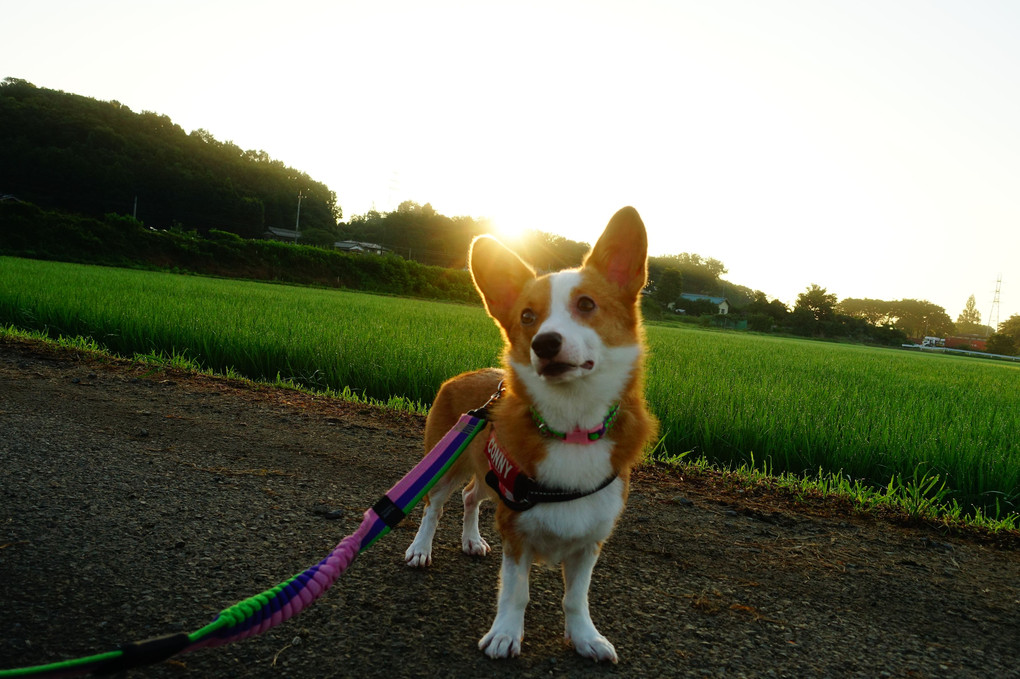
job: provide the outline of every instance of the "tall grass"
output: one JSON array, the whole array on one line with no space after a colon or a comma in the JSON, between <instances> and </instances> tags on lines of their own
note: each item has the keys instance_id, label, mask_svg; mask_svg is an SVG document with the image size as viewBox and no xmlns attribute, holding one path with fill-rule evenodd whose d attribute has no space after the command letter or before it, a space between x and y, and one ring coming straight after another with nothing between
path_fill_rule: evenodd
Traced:
<instances>
[{"instance_id":1,"label":"tall grass","mask_svg":"<svg viewBox=\"0 0 1020 679\"><path fill-rule=\"evenodd\" d=\"M1020 500L1020 366L963 358L654 325L648 329L649 348L647 395L666 435L660 452L664 457L688 452L734 468L754 463L776 472L832 472L876 486L910 482L968 506L1015 508ZM343 390L385 401L396 395L421 404L429 403L443 380L462 371L497 364L500 347L499 333L480 308L345 292L16 259L0 257L0 322L59 335L89 337L115 353L184 356L202 367L268 381L285 380L313 388Z\"/></svg>"},{"instance_id":2,"label":"tall grass","mask_svg":"<svg viewBox=\"0 0 1020 679\"><path fill-rule=\"evenodd\" d=\"M315 289L272 284L0 257L0 321L52 335L89 336L115 353L181 355L210 370L231 371L255 379L285 379L310 388L352 389L359 394L382 400L397 395L429 404L442 380L465 369L496 364L500 348L499 333L479 308L325 289Z\"/></svg>"},{"instance_id":3,"label":"tall grass","mask_svg":"<svg viewBox=\"0 0 1020 679\"><path fill-rule=\"evenodd\" d=\"M996 499L1014 506L1020 498L1020 368L978 359L909 353L898 350L696 330L651 327L648 334L651 353L647 394L673 450L693 450L718 461L740 466L754 458L780 471L807 472L824 469L882 486L892 479L941 479L965 501L990 506Z\"/></svg>"}]
</instances>

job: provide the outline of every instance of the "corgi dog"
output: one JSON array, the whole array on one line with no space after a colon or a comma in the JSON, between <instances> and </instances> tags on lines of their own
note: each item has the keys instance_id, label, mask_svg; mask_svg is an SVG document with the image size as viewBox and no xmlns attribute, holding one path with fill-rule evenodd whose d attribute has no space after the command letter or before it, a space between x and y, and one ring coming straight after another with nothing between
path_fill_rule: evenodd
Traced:
<instances>
[{"instance_id":1,"label":"corgi dog","mask_svg":"<svg viewBox=\"0 0 1020 679\"><path fill-rule=\"evenodd\" d=\"M424 448L429 451L464 413L485 403L491 394L500 393L488 409L488 425L428 493L419 529L404 558L410 567L431 565L433 538L446 501L453 491L463 487L462 551L470 555L486 555L491 548L479 531L479 503L485 499L497 500L495 523L502 541L502 560L496 617L478 647L493 659L520 655L531 565L536 562L563 566L565 637L582 656L615 663L618 659L614 646L595 628L589 613L588 588L601 547L612 531L627 499L630 473L654 435L658 425L647 409L643 393L644 340L638 301L647 276L647 235L637 211L627 206L615 214L580 268L539 276L513 252L492 237L480 236L472 243L469 260L472 277L490 316L497 322L506 344L502 368L465 373L444 382L427 417Z\"/></svg>"}]
</instances>

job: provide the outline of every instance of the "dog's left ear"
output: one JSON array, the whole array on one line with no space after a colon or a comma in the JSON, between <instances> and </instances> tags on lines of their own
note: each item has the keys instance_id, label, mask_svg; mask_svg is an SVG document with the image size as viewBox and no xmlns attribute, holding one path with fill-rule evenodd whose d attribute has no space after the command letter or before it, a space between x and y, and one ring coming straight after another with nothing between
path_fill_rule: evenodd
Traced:
<instances>
[{"instance_id":1,"label":"dog's left ear","mask_svg":"<svg viewBox=\"0 0 1020 679\"><path fill-rule=\"evenodd\" d=\"M584 267L591 267L600 272L606 279L622 288L626 294L636 299L647 280L647 237L644 225L637 211L632 207L624 207L613 216L593 249L584 262Z\"/></svg>"}]
</instances>

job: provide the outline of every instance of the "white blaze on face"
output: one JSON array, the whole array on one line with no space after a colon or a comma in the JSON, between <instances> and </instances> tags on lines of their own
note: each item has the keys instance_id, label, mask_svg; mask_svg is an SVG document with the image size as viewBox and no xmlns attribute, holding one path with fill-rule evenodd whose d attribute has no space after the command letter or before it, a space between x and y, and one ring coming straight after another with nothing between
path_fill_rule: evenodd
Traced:
<instances>
[{"instance_id":1,"label":"white blaze on face","mask_svg":"<svg viewBox=\"0 0 1020 679\"><path fill-rule=\"evenodd\" d=\"M588 429L597 427L613 404L617 402L641 354L640 343L609 346L596 329L580 320L574 312L576 291L582 279L579 271L564 271L551 276L549 313L541 323L535 336L545 333L557 333L562 337L560 351L553 360L577 366L551 377L542 376L544 361L530 349L530 364L512 363L515 371L525 384L534 403L550 427L559 431L569 431L576 427Z\"/></svg>"},{"instance_id":2,"label":"white blaze on face","mask_svg":"<svg viewBox=\"0 0 1020 679\"><path fill-rule=\"evenodd\" d=\"M560 335L562 343L558 354L551 359L555 362L569 364L573 368L556 377L556 381L569 381L575 379L596 368L604 348L603 340L594 329L578 321L572 312L575 304L574 291L580 282L580 273L576 271L567 271L554 274L550 280L550 313L537 330L536 337L549 333L554 333ZM536 373L541 373L544 360L531 350L531 364Z\"/></svg>"}]
</instances>

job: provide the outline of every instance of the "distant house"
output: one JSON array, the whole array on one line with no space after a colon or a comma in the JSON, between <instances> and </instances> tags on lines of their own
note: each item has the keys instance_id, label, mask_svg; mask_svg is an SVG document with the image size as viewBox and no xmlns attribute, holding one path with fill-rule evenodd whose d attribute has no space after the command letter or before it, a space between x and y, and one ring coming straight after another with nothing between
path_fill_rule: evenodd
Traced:
<instances>
[{"instance_id":1,"label":"distant house","mask_svg":"<svg viewBox=\"0 0 1020 679\"><path fill-rule=\"evenodd\" d=\"M727 315L730 308L730 304L726 298L698 294L684 293L680 296L682 300L686 300L698 302L709 302L713 304L717 307L717 313L721 315ZM682 306L682 302L678 305Z\"/></svg>"},{"instance_id":2,"label":"distant house","mask_svg":"<svg viewBox=\"0 0 1020 679\"><path fill-rule=\"evenodd\" d=\"M295 230L272 227L268 227L264 235L268 239L287 241L294 242L302 236L299 231Z\"/></svg>"},{"instance_id":3,"label":"distant house","mask_svg":"<svg viewBox=\"0 0 1020 679\"><path fill-rule=\"evenodd\" d=\"M346 252L365 253L380 255L390 251L389 249L377 244L364 242L352 241L351 240L335 242L334 245L335 249Z\"/></svg>"}]
</instances>

